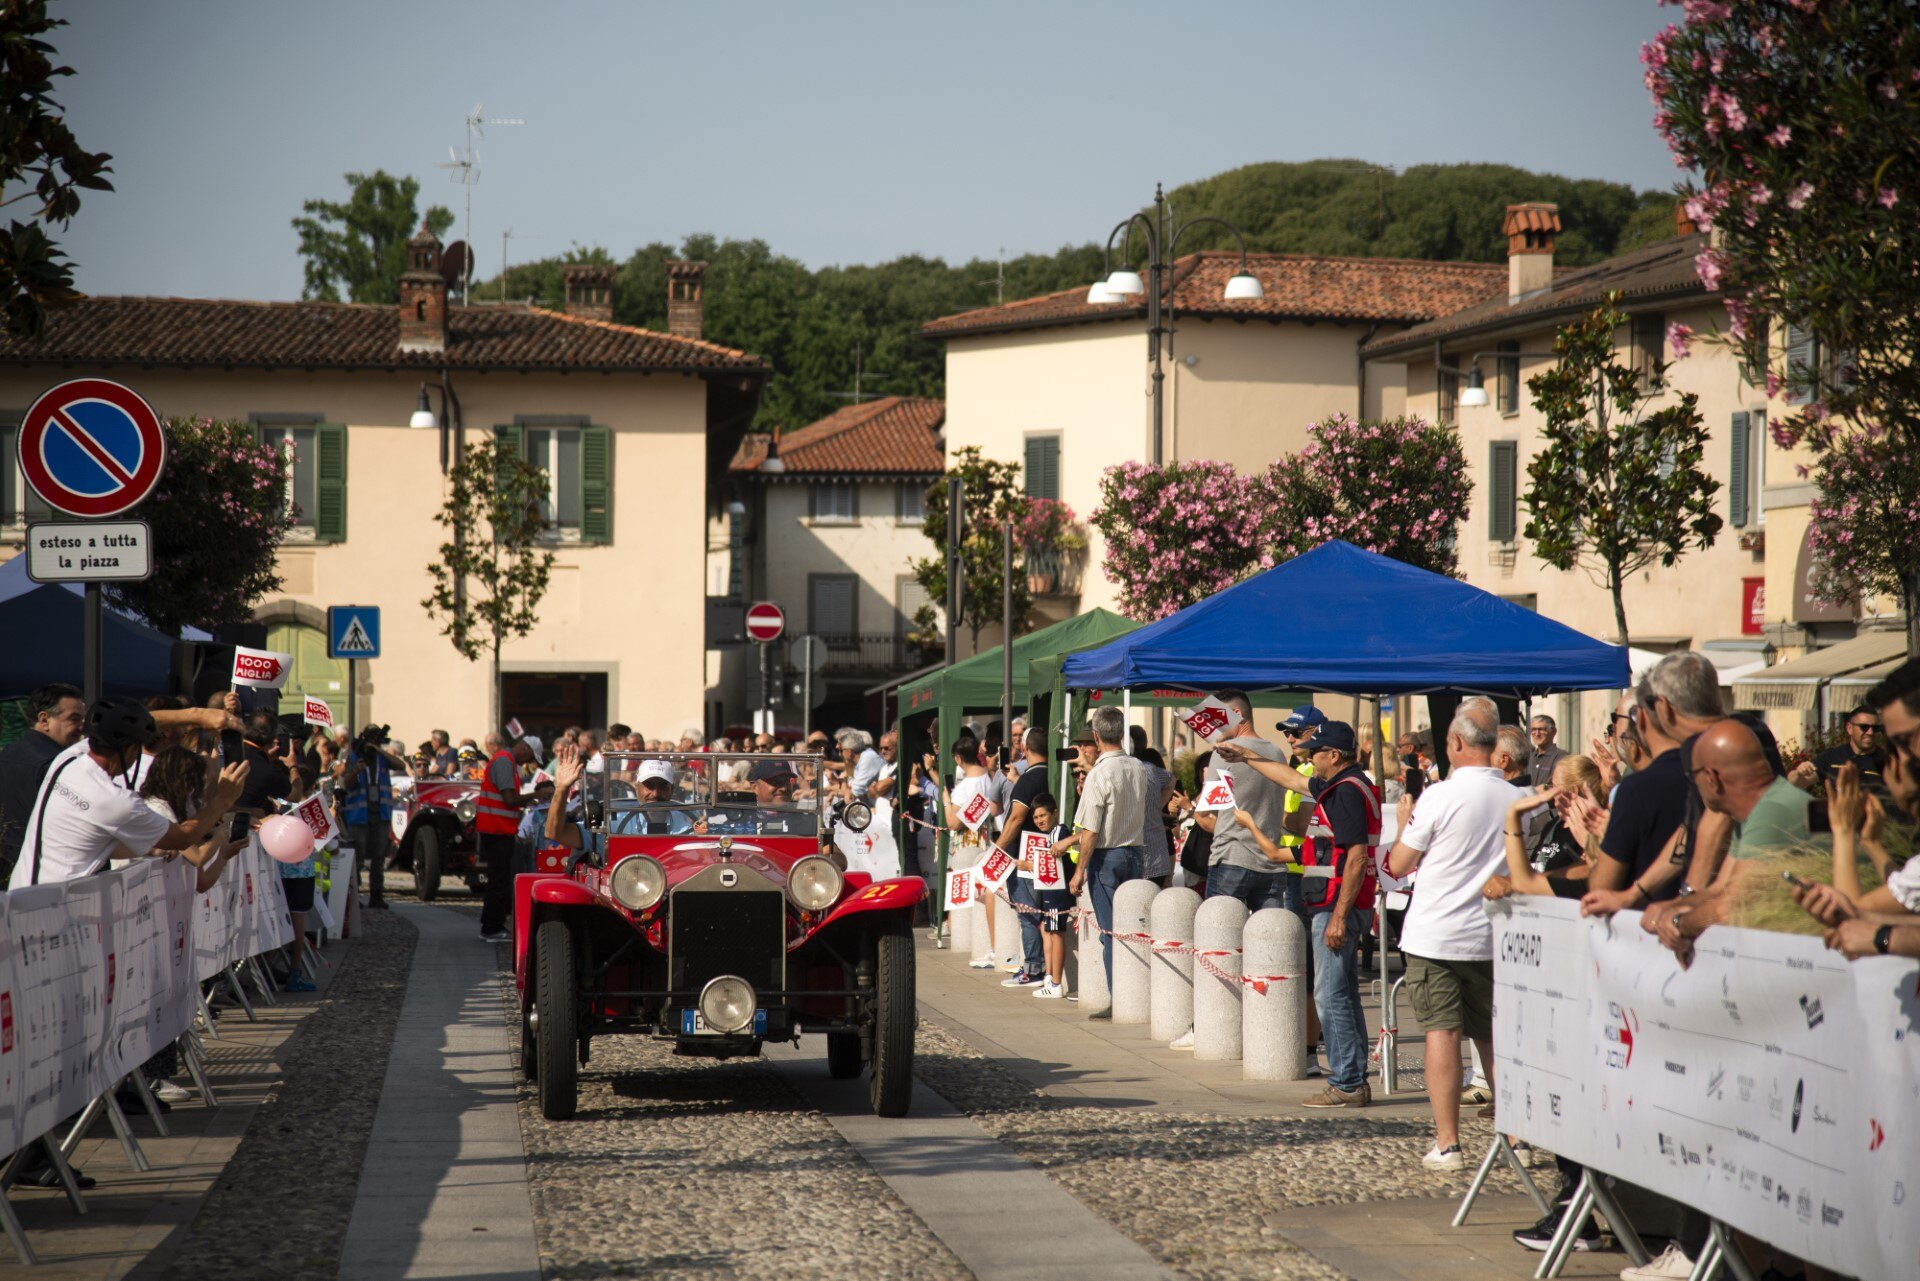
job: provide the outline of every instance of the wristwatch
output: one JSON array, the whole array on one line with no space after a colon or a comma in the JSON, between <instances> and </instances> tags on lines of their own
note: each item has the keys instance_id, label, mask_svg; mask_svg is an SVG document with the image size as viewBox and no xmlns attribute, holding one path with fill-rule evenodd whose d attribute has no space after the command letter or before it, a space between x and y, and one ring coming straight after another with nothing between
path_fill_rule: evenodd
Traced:
<instances>
[{"instance_id":1,"label":"wristwatch","mask_svg":"<svg viewBox=\"0 0 1920 1281\"><path fill-rule=\"evenodd\" d=\"M1874 935L1873 941L1875 950L1878 954L1884 955L1889 954L1894 926L1890 923L1880 925Z\"/></svg>"}]
</instances>

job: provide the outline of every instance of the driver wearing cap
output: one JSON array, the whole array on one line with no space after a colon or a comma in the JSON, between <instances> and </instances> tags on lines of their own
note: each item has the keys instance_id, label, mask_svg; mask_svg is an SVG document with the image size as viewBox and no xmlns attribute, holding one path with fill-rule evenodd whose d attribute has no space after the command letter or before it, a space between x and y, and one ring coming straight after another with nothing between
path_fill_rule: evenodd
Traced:
<instances>
[{"instance_id":1,"label":"driver wearing cap","mask_svg":"<svg viewBox=\"0 0 1920 1281\"><path fill-rule=\"evenodd\" d=\"M736 811L728 816L730 834L816 836L818 828L818 816L795 797L795 790L799 780L794 762L777 758L754 761L749 771L748 779L756 798L757 806L752 812Z\"/></svg>"},{"instance_id":2,"label":"driver wearing cap","mask_svg":"<svg viewBox=\"0 0 1920 1281\"><path fill-rule=\"evenodd\" d=\"M620 835L680 835L698 831L704 826L682 810L664 810L657 808L671 802L675 786L672 766L664 760L649 760L640 763L635 780L642 809L619 811L609 826L610 833Z\"/></svg>"}]
</instances>

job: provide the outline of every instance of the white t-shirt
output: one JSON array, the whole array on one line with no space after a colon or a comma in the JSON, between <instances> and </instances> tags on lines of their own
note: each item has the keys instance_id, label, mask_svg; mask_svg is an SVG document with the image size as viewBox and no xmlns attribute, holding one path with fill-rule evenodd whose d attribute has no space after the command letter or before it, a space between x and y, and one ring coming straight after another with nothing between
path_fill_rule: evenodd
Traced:
<instances>
[{"instance_id":1,"label":"white t-shirt","mask_svg":"<svg viewBox=\"0 0 1920 1281\"><path fill-rule=\"evenodd\" d=\"M976 794L984 793L990 802L1004 805L1004 790L995 786L997 776L990 771L983 774L958 778L950 795L951 803L957 812L964 812L968 804ZM977 828L981 842L990 841L999 829L999 816L990 813ZM961 825L961 830L956 833L956 840L969 845L975 843Z\"/></svg>"},{"instance_id":2,"label":"white t-shirt","mask_svg":"<svg viewBox=\"0 0 1920 1281\"><path fill-rule=\"evenodd\" d=\"M1483 906L1482 886L1506 864L1504 826L1508 809L1526 790L1508 783L1500 771L1489 767L1456 766L1447 780L1426 787L1399 842L1424 853L1418 865L1418 882L1403 925L1401 940L1405 952L1432 960L1492 960L1492 928Z\"/></svg>"},{"instance_id":3,"label":"white t-shirt","mask_svg":"<svg viewBox=\"0 0 1920 1281\"><path fill-rule=\"evenodd\" d=\"M11 891L34 884L34 850L41 841L41 862L37 884L47 884L75 879L101 870L113 856L144 857L168 832L173 824L155 812L86 754L87 745L84 739L54 758L26 826L21 853L8 886Z\"/></svg>"},{"instance_id":4,"label":"white t-shirt","mask_svg":"<svg viewBox=\"0 0 1920 1281\"><path fill-rule=\"evenodd\" d=\"M1920 912L1920 859L1910 859L1906 864L1890 873L1886 880L1887 887L1899 903L1910 912Z\"/></svg>"}]
</instances>

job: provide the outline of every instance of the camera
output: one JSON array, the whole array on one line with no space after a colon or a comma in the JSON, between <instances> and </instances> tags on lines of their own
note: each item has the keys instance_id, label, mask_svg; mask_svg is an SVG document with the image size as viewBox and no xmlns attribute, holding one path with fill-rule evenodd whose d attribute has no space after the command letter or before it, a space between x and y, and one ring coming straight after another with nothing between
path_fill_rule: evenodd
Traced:
<instances>
[{"instance_id":1,"label":"camera","mask_svg":"<svg viewBox=\"0 0 1920 1281\"><path fill-rule=\"evenodd\" d=\"M389 737L390 727L382 725L367 725L362 728L357 736L356 741L365 746L375 748L382 747Z\"/></svg>"}]
</instances>

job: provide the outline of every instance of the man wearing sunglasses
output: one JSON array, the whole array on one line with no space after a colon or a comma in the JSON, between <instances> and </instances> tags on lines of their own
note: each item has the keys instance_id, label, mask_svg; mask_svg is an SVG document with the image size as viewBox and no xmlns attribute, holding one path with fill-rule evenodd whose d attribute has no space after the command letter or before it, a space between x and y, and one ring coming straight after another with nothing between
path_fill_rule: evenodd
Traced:
<instances>
[{"instance_id":1,"label":"man wearing sunglasses","mask_svg":"<svg viewBox=\"0 0 1920 1281\"><path fill-rule=\"evenodd\" d=\"M1886 804L1889 800L1885 783L1886 750L1881 740L1882 717L1875 709L1863 703L1851 712L1845 722L1846 741L1814 755L1811 764L1821 787L1832 781L1834 770L1843 765L1852 765L1860 775L1862 785ZM1797 769L1794 781L1804 786L1808 783Z\"/></svg>"}]
</instances>

